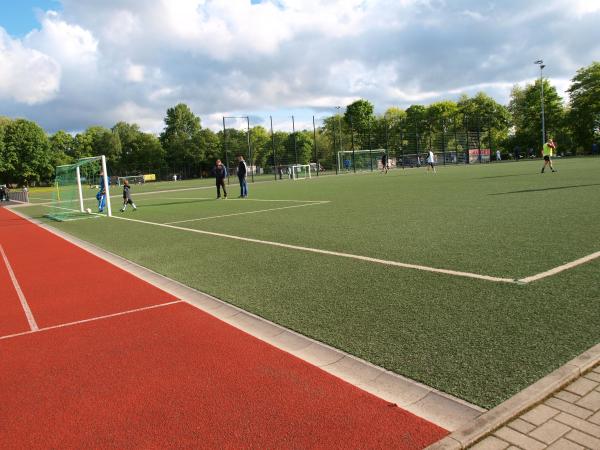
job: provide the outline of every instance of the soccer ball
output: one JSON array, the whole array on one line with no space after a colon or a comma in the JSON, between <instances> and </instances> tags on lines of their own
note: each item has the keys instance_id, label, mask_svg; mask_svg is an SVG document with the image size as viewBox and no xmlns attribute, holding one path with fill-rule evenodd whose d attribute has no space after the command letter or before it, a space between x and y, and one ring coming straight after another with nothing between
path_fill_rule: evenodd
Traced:
<instances>
[{"instance_id":1,"label":"soccer ball","mask_svg":"<svg viewBox=\"0 0 600 450\"><path fill-rule=\"evenodd\" d=\"M87 208L86 211L88 214L91 214L91 209L89 208Z\"/></svg>"}]
</instances>

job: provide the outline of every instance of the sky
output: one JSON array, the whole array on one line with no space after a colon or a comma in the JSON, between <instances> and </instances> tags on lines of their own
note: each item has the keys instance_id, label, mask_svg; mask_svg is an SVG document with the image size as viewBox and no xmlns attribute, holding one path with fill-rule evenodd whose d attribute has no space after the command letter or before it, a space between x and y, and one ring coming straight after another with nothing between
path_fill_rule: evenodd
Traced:
<instances>
[{"instance_id":1,"label":"sky","mask_svg":"<svg viewBox=\"0 0 600 450\"><path fill-rule=\"evenodd\" d=\"M371 101L379 115L392 106L405 108L413 104L427 104L483 91L507 105L513 85L531 83L540 74L534 60L544 59L544 73L563 96L577 70L600 59L600 0L162 0L0 0L0 115L36 120L49 134L61 129L74 133L94 124L111 127L120 120L138 124L144 130L158 134L163 128L166 109L183 101L201 118L203 126L218 129L224 116L250 116L251 124L267 126L272 115L276 129L292 129L291 116L295 116L296 128L311 127L313 114L319 121L361 97ZM241 126L241 121L229 120L227 126Z\"/></svg>"}]
</instances>

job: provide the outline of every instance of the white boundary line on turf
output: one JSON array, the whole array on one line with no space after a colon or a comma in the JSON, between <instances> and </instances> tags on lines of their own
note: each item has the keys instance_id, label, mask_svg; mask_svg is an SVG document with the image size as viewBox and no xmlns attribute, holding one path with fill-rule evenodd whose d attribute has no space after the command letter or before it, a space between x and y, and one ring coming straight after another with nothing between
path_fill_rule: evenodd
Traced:
<instances>
[{"instance_id":1,"label":"white boundary line on turf","mask_svg":"<svg viewBox=\"0 0 600 450\"><path fill-rule=\"evenodd\" d=\"M32 332L38 331L39 329L31 310L24 295L16 277L11 266L7 256L1 244L0 245L0 253L1 253L14 287L16 291L21 304L25 314Z\"/></svg>"},{"instance_id":2,"label":"white boundary line on turf","mask_svg":"<svg viewBox=\"0 0 600 450\"><path fill-rule=\"evenodd\" d=\"M169 302L125 311L81 320L47 327L30 331L12 334L4 336L0 336L0 340L8 339L16 337L44 331L67 327L85 323L115 317L158 308L180 303L187 303L182 300L177 300Z\"/></svg>"},{"instance_id":3,"label":"white boundary line on turf","mask_svg":"<svg viewBox=\"0 0 600 450\"><path fill-rule=\"evenodd\" d=\"M128 218L117 216L113 216L114 219L134 222L196 233L224 238L265 245L327 255L331 256L335 256L364 261L386 265L444 274L504 283L515 283L514 279L496 277L466 272L444 269L380 259L346 253L332 251L300 246L270 241L256 239L201 230L182 227L173 225Z\"/></svg>"},{"instance_id":4,"label":"white boundary line on turf","mask_svg":"<svg viewBox=\"0 0 600 450\"><path fill-rule=\"evenodd\" d=\"M329 201L325 201L317 203L316 202L282 207L265 209L235 213L213 216L211 216L194 219L183 220L164 223L165 225L169 225L207 220L221 218L236 216L254 214L287 209L295 208L299 208L307 206L312 206L324 204L329 203Z\"/></svg>"},{"instance_id":5,"label":"white boundary line on turf","mask_svg":"<svg viewBox=\"0 0 600 450\"><path fill-rule=\"evenodd\" d=\"M227 200L230 201L255 202L272 202L305 203L329 203L332 201L326 200L303 200L291 199L287 200L283 199L267 199L245 198L229 198L228 196ZM205 200L207 201L216 199L213 197L209 198L199 197L159 197L159 199L172 200Z\"/></svg>"},{"instance_id":6,"label":"white boundary line on turf","mask_svg":"<svg viewBox=\"0 0 600 450\"><path fill-rule=\"evenodd\" d=\"M586 256L562 265L541 273L531 276L517 280L520 283L528 283L552 276L583 264L598 258L600 258L600 251L599 251Z\"/></svg>"}]
</instances>

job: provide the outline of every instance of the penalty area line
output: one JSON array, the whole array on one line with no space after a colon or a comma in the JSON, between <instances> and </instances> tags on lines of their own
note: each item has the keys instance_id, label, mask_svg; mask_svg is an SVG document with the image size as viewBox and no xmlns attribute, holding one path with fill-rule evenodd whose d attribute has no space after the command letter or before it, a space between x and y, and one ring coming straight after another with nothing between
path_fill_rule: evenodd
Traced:
<instances>
[{"instance_id":1,"label":"penalty area line","mask_svg":"<svg viewBox=\"0 0 600 450\"><path fill-rule=\"evenodd\" d=\"M180 303L186 303L182 300L178 300L169 302L125 311L112 314L105 315L57 325L41 328L34 330L3 336L0 337L0 340L8 339L29 334L61 328L68 327L89 322L106 319L110 318L158 308L164 307Z\"/></svg>"},{"instance_id":2,"label":"penalty area line","mask_svg":"<svg viewBox=\"0 0 600 450\"><path fill-rule=\"evenodd\" d=\"M12 268L9 261L7 256L1 244L0 245L0 252L4 261L15 290L19 299L29 324L32 333L39 330L39 329L34 317L25 297Z\"/></svg>"},{"instance_id":3,"label":"penalty area line","mask_svg":"<svg viewBox=\"0 0 600 450\"><path fill-rule=\"evenodd\" d=\"M525 284L529 283L545 278L555 275L562 272L573 268L591 261L595 259L600 258L600 251L596 252L578 259L562 265L541 273L517 280L517 282Z\"/></svg>"},{"instance_id":4,"label":"penalty area line","mask_svg":"<svg viewBox=\"0 0 600 450\"><path fill-rule=\"evenodd\" d=\"M177 230L241 241L313 253L340 257L385 265L418 270L442 274L502 283L516 284L515 279L497 277L453 270L436 268L432 267L380 259L358 255L295 245L256 239L239 236L182 227L171 224L159 223L117 216L113 216L114 219L134 222Z\"/></svg>"},{"instance_id":5,"label":"penalty area line","mask_svg":"<svg viewBox=\"0 0 600 450\"><path fill-rule=\"evenodd\" d=\"M214 216L203 217L201 218L176 221L165 223L165 225L169 225L199 221L221 218L260 213L295 208L318 205L322 204L329 203L329 201L325 201L317 203L316 202L290 206L257 210L244 212L227 214Z\"/></svg>"}]
</instances>

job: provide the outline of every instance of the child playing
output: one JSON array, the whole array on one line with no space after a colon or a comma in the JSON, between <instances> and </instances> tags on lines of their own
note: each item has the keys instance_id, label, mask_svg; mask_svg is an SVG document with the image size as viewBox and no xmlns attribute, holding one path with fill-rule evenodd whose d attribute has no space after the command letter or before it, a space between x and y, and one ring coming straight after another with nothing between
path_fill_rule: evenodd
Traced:
<instances>
[{"instance_id":1,"label":"child playing","mask_svg":"<svg viewBox=\"0 0 600 450\"><path fill-rule=\"evenodd\" d=\"M124 180L123 185L123 207L119 211L124 212L128 204L132 205L134 212L137 208L134 202L132 201L130 191L130 187L128 181L129 180Z\"/></svg>"}]
</instances>

